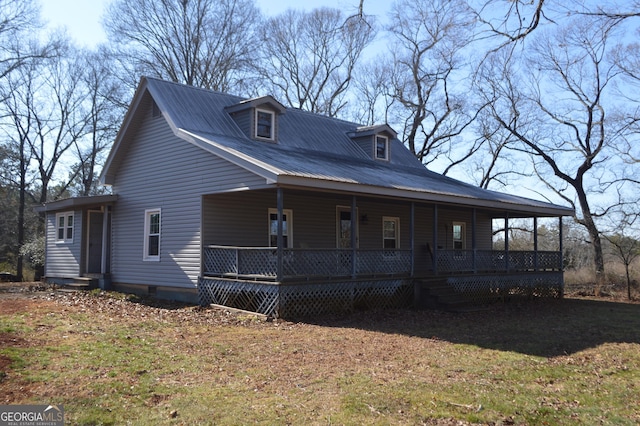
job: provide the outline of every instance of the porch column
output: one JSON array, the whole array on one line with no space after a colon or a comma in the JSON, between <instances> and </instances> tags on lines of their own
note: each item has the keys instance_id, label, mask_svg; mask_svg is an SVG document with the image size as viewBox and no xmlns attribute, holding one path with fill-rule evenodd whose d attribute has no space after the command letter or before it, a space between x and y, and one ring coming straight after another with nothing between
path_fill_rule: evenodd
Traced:
<instances>
[{"instance_id":1,"label":"porch column","mask_svg":"<svg viewBox=\"0 0 640 426\"><path fill-rule=\"evenodd\" d=\"M438 205L434 203L433 220L433 239L432 260L434 276L438 274L438 264L437 260L438 256Z\"/></svg>"},{"instance_id":2,"label":"porch column","mask_svg":"<svg viewBox=\"0 0 640 426\"><path fill-rule=\"evenodd\" d=\"M534 242L534 271L538 271L538 225L537 216L534 216L533 220L533 224L534 230L533 228Z\"/></svg>"},{"instance_id":3,"label":"porch column","mask_svg":"<svg viewBox=\"0 0 640 426\"><path fill-rule=\"evenodd\" d=\"M357 252L357 223L358 225L357 208L356 197L354 194L351 201L351 237L352 259L352 271L351 269L352 278L356 278L357 272L357 258L356 260Z\"/></svg>"},{"instance_id":4,"label":"porch column","mask_svg":"<svg viewBox=\"0 0 640 426\"><path fill-rule=\"evenodd\" d=\"M102 243L101 256L101 273L103 277L107 270L107 265L108 233L108 219L110 212L110 206L103 206L102 210L103 210L102 236L102 240L101 245Z\"/></svg>"},{"instance_id":5,"label":"porch column","mask_svg":"<svg viewBox=\"0 0 640 426\"><path fill-rule=\"evenodd\" d=\"M415 237L414 233L415 227L415 203L411 201L410 216L410 249L411 253L410 268L410 276L412 277L414 276L415 260Z\"/></svg>"},{"instance_id":6,"label":"porch column","mask_svg":"<svg viewBox=\"0 0 640 426\"><path fill-rule=\"evenodd\" d=\"M477 240L476 236L477 220L477 209L473 207L472 214L472 264L473 272L477 274Z\"/></svg>"},{"instance_id":7,"label":"porch column","mask_svg":"<svg viewBox=\"0 0 640 426\"><path fill-rule=\"evenodd\" d=\"M283 275L283 246L284 242L283 231L283 189L279 187L277 190L277 217L278 215L277 224L277 264L276 279L279 283L282 279Z\"/></svg>"},{"instance_id":8,"label":"porch column","mask_svg":"<svg viewBox=\"0 0 640 426\"><path fill-rule=\"evenodd\" d=\"M558 223L559 231L559 260L560 264L558 266L559 271L563 271L563 219L561 215L559 218L559 225Z\"/></svg>"},{"instance_id":9,"label":"porch column","mask_svg":"<svg viewBox=\"0 0 640 426\"><path fill-rule=\"evenodd\" d=\"M508 230L509 218L509 214L507 211L505 214L504 226L505 232L505 266L507 272L509 269L509 237Z\"/></svg>"}]
</instances>

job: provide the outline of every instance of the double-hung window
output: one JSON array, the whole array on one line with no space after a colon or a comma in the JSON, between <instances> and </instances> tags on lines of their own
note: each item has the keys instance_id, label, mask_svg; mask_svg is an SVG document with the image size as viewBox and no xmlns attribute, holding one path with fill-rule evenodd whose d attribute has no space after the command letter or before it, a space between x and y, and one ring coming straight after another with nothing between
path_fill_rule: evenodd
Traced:
<instances>
[{"instance_id":1,"label":"double-hung window","mask_svg":"<svg viewBox=\"0 0 640 426\"><path fill-rule=\"evenodd\" d=\"M383 249L393 250L399 248L399 218L395 217L383 217ZM392 251L386 252L385 251L385 255L392 255L395 253Z\"/></svg>"},{"instance_id":2,"label":"double-hung window","mask_svg":"<svg viewBox=\"0 0 640 426\"><path fill-rule=\"evenodd\" d=\"M74 216L74 212L64 212L56 214L56 230L57 228L56 241L61 242L69 243L73 242Z\"/></svg>"},{"instance_id":3,"label":"double-hung window","mask_svg":"<svg viewBox=\"0 0 640 426\"><path fill-rule=\"evenodd\" d=\"M144 251L143 260L148 261L160 261L160 249L161 227L161 209L147 209L145 213Z\"/></svg>"},{"instance_id":4,"label":"double-hung window","mask_svg":"<svg viewBox=\"0 0 640 426\"><path fill-rule=\"evenodd\" d=\"M454 222L452 227L453 245L454 250L464 250L466 245L465 239L466 227L464 222Z\"/></svg>"},{"instance_id":5,"label":"double-hung window","mask_svg":"<svg viewBox=\"0 0 640 426\"><path fill-rule=\"evenodd\" d=\"M292 210L283 210L282 224L283 244L283 248L292 248ZM277 209L268 209L269 223L269 247L277 247L278 225L278 213Z\"/></svg>"},{"instance_id":6,"label":"double-hung window","mask_svg":"<svg viewBox=\"0 0 640 426\"><path fill-rule=\"evenodd\" d=\"M381 160L389 160L389 150L388 146L389 144L389 140L386 136L376 135L375 138L375 158Z\"/></svg>"},{"instance_id":7,"label":"double-hung window","mask_svg":"<svg viewBox=\"0 0 640 426\"><path fill-rule=\"evenodd\" d=\"M273 112L265 110L257 109L255 111L255 134L257 138L267 139L270 140L274 140L274 132L275 116Z\"/></svg>"}]
</instances>

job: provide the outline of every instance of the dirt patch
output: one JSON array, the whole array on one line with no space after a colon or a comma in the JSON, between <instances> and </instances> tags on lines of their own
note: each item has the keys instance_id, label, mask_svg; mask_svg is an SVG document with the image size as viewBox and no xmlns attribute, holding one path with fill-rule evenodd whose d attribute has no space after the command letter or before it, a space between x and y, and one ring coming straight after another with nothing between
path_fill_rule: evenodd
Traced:
<instances>
[{"instance_id":1,"label":"dirt patch","mask_svg":"<svg viewBox=\"0 0 640 426\"><path fill-rule=\"evenodd\" d=\"M6 348L9 347L26 347L30 344L24 339L15 335L12 333L0 332L0 347Z\"/></svg>"}]
</instances>

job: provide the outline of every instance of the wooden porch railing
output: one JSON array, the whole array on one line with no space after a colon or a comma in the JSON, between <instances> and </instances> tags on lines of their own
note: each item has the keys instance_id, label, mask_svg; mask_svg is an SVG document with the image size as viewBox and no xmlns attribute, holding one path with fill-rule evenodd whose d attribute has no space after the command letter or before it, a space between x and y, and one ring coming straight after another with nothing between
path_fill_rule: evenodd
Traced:
<instances>
[{"instance_id":1,"label":"wooden porch railing","mask_svg":"<svg viewBox=\"0 0 640 426\"><path fill-rule=\"evenodd\" d=\"M562 271L562 258L560 252L550 251L515 251L479 250L438 250L437 255L437 273L464 273L475 272L480 273L501 271L516 272L541 271Z\"/></svg>"},{"instance_id":2,"label":"wooden porch railing","mask_svg":"<svg viewBox=\"0 0 640 426\"><path fill-rule=\"evenodd\" d=\"M409 275L411 271L411 250L358 250L354 251L350 249L283 249L283 278L302 278L352 276L354 271L357 276L386 275ZM276 248L216 246L212 245L204 248L204 275L223 276L262 279L277 279L277 270L278 252ZM353 263L355 254L355 270Z\"/></svg>"},{"instance_id":3,"label":"wooden porch railing","mask_svg":"<svg viewBox=\"0 0 640 426\"><path fill-rule=\"evenodd\" d=\"M365 250L337 249L287 249L282 250L282 279L307 279L329 277L343 277L352 276L361 277L383 275L393 275L410 276L412 271L412 251L395 249ZM548 271L562 271L561 252L537 251L453 250L437 250L437 274ZM203 259L204 275L250 279L273 280L278 279L278 250L272 247L239 247L210 245L204 248Z\"/></svg>"}]
</instances>

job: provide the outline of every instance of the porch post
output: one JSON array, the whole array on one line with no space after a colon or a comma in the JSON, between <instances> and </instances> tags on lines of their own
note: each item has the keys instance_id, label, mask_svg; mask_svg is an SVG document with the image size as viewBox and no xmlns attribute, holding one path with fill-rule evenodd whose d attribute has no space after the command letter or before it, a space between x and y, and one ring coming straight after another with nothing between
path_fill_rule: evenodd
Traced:
<instances>
[{"instance_id":1,"label":"porch post","mask_svg":"<svg viewBox=\"0 0 640 426\"><path fill-rule=\"evenodd\" d=\"M356 196L353 194L351 202L351 237L352 259L352 271L351 269L352 278L356 278L357 272L357 261L356 257L357 253L357 223L358 225L357 209Z\"/></svg>"},{"instance_id":2,"label":"porch post","mask_svg":"<svg viewBox=\"0 0 640 426\"><path fill-rule=\"evenodd\" d=\"M277 275L276 279L279 283L282 279L283 273L283 246L284 242L283 231L283 189L279 187L277 189L277 214L278 218L277 223L277 269L276 273Z\"/></svg>"},{"instance_id":3,"label":"porch post","mask_svg":"<svg viewBox=\"0 0 640 426\"><path fill-rule=\"evenodd\" d=\"M537 216L534 216L533 221L534 231L533 229L534 237L534 271L538 271L538 225Z\"/></svg>"},{"instance_id":4,"label":"porch post","mask_svg":"<svg viewBox=\"0 0 640 426\"><path fill-rule=\"evenodd\" d=\"M509 269L509 236L508 232L509 214L507 211L505 214L504 226L505 230L505 266L507 272Z\"/></svg>"},{"instance_id":5,"label":"porch post","mask_svg":"<svg viewBox=\"0 0 640 426\"><path fill-rule=\"evenodd\" d=\"M432 260L434 276L438 274L438 261L437 263L438 255L438 205L434 203L433 222L433 239Z\"/></svg>"},{"instance_id":6,"label":"porch post","mask_svg":"<svg viewBox=\"0 0 640 426\"><path fill-rule=\"evenodd\" d=\"M473 207L472 214L472 264L473 272L477 274L477 240L476 236L477 218L477 209Z\"/></svg>"},{"instance_id":7,"label":"porch post","mask_svg":"<svg viewBox=\"0 0 640 426\"><path fill-rule=\"evenodd\" d=\"M106 272L107 266L107 259L108 237L108 217L110 210L110 206L103 206L102 238L101 245L102 243L101 256L101 273L103 277Z\"/></svg>"},{"instance_id":8,"label":"porch post","mask_svg":"<svg viewBox=\"0 0 640 426\"><path fill-rule=\"evenodd\" d=\"M558 224L559 230L559 247L560 257L559 255L560 260L560 264L558 265L559 271L563 271L563 219L561 215L559 218L559 226Z\"/></svg>"},{"instance_id":9,"label":"porch post","mask_svg":"<svg viewBox=\"0 0 640 426\"><path fill-rule=\"evenodd\" d=\"M415 260L415 237L414 233L415 225L415 203L411 201L410 216L410 249L411 253L410 268L410 276L412 277L414 276Z\"/></svg>"}]
</instances>

